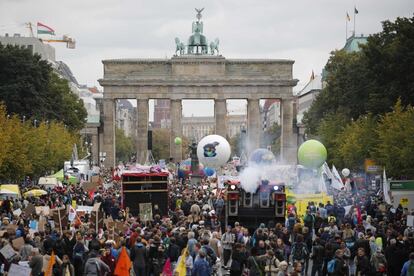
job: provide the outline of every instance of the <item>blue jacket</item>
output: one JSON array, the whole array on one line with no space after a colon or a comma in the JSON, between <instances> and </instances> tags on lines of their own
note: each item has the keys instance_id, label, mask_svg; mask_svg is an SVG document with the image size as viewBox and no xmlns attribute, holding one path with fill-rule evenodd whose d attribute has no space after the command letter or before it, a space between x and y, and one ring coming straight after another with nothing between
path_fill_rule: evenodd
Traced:
<instances>
[{"instance_id":1,"label":"blue jacket","mask_svg":"<svg viewBox=\"0 0 414 276\"><path fill-rule=\"evenodd\" d=\"M199 259L195 261L192 272L191 276L210 276L211 274L211 270L209 265L206 259L204 258L199 258Z\"/></svg>"}]
</instances>

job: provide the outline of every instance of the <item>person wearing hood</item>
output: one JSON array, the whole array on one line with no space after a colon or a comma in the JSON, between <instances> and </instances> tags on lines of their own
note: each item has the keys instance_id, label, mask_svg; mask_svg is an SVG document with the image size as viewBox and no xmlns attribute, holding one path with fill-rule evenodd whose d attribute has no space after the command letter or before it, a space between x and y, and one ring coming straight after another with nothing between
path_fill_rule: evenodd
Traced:
<instances>
[{"instance_id":1,"label":"person wearing hood","mask_svg":"<svg viewBox=\"0 0 414 276\"><path fill-rule=\"evenodd\" d=\"M385 274L387 270L387 261L383 253L382 253L380 248L377 248L375 253L372 254L370 262L375 272L375 275L385 275Z\"/></svg>"},{"instance_id":2,"label":"person wearing hood","mask_svg":"<svg viewBox=\"0 0 414 276\"><path fill-rule=\"evenodd\" d=\"M105 273L110 273L110 269L100 258L99 254L98 254L93 251L91 251L89 259L86 261L83 275L88 276L96 276L105 275Z\"/></svg>"},{"instance_id":3,"label":"person wearing hood","mask_svg":"<svg viewBox=\"0 0 414 276\"><path fill-rule=\"evenodd\" d=\"M131 254L130 258L133 263L133 265L134 271L136 275L146 275L146 268L147 254L148 256L147 250L142 241L141 237L136 238L136 242L135 246L131 249Z\"/></svg>"}]
</instances>

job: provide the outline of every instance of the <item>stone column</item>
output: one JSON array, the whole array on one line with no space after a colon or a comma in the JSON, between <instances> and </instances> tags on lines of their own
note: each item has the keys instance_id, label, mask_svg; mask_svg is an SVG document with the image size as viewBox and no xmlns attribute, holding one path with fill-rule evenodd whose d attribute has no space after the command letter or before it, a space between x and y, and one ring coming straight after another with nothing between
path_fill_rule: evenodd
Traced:
<instances>
[{"instance_id":1,"label":"stone column","mask_svg":"<svg viewBox=\"0 0 414 276\"><path fill-rule=\"evenodd\" d=\"M247 152L248 156L249 156L251 152L260 147L260 138L262 130L260 116L260 112L259 99L250 99L248 100L247 111L247 143L246 148L247 146Z\"/></svg>"},{"instance_id":2,"label":"stone column","mask_svg":"<svg viewBox=\"0 0 414 276\"><path fill-rule=\"evenodd\" d=\"M106 152L106 157L103 165L107 168L114 167L115 165L115 107L115 99L104 99L103 110L103 143L102 152Z\"/></svg>"},{"instance_id":3,"label":"stone column","mask_svg":"<svg viewBox=\"0 0 414 276\"><path fill-rule=\"evenodd\" d=\"M180 100L171 100L170 105L170 117L171 123L170 146L170 157L174 157L176 163L182 160L182 145L176 145L174 142L175 137L181 137L182 139L182 126L181 122L182 114L182 101Z\"/></svg>"},{"instance_id":4,"label":"stone column","mask_svg":"<svg viewBox=\"0 0 414 276\"><path fill-rule=\"evenodd\" d=\"M294 108L292 99L285 99L281 101L281 160L288 164L297 164L297 131L293 128L297 128L294 125Z\"/></svg>"},{"instance_id":5,"label":"stone column","mask_svg":"<svg viewBox=\"0 0 414 276\"><path fill-rule=\"evenodd\" d=\"M94 165L99 165L99 143L98 134L98 130L96 127L96 133L92 134L91 137L92 147L91 149L92 161Z\"/></svg>"},{"instance_id":6,"label":"stone column","mask_svg":"<svg viewBox=\"0 0 414 276\"><path fill-rule=\"evenodd\" d=\"M216 98L214 106L215 110L215 134L220 135L225 138L226 138L227 134L227 111L226 100L222 99L218 100Z\"/></svg>"},{"instance_id":7,"label":"stone column","mask_svg":"<svg viewBox=\"0 0 414 276\"><path fill-rule=\"evenodd\" d=\"M149 112L148 99L141 99L137 98L137 143L136 147L137 155L137 163L141 164L145 163L147 156L148 148L148 117Z\"/></svg>"}]
</instances>

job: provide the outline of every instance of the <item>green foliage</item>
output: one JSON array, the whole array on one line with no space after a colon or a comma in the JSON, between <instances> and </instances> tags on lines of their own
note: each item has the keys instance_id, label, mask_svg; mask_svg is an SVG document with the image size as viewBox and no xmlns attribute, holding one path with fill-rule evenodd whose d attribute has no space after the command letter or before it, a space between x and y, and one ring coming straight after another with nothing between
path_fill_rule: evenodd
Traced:
<instances>
[{"instance_id":1,"label":"green foliage","mask_svg":"<svg viewBox=\"0 0 414 276\"><path fill-rule=\"evenodd\" d=\"M325 68L329 72L326 82L326 86L317 97L309 110L304 116L304 121L308 134L316 135L318 126L323 118L330 114L340 112L348 118L356 120L360 116L370 113L375 116L383 114L391 110L397 99L401 98L402 105L414 104L414 18L397 18L395 22L383 21L383 31L369 37L366 45L361 46L362 52L348 53L342 50L333 52Z\"/></svg>"},{"instance_id":2,"label":"green foliage","mask_svg":"<svg viewBox=\"0 0 414 276\"><path fill-rule=\"evenodd\" d=\"M64 161L69 160L71 156L72 149L72 145L78 142L81 137L72 133L61 123L53 121L48 123L44 122L39 122L35 128L31 121L22 122L17 116L8 117L6 109L4 105L0 105L0 142L2 146L0 148L0 180L4 181L17 182L23 180L24 176L38 177L59 169L63 166Z\"/></svg>"},{"instance_id":3,"label":"green foliage","mask_svg":"<svg viewBox=\"0 0 414 276\"><path fill-rule=\"evenodd\" d=\"M345 114L339 113L330 114L325 117L321 122L317 130L318 136L314 137L316 139L320 141L326 147L328 154L328 162L333 163L339 167L343 166L342 160L338 152L338 143L341 139L340 135L343 131L349 120Z\"/></svg>"},{"instance_id":4,"label":"green foliage","mask_svg":"<svg viewBox=\"0 0 414 276\"><path fill-rule=\"evenodd\" d=\"M39 55L34 55L27 49L16 46L4 46L0 44L0 85L0 101L4 102L9 113L16 114L29 118L47 121L58 120L65 124L71 129L78 130L83 127L87 114L82 102L78 97L71 92L67 81L58 77L53 71L51 66L48 62L41 59Z\"/></svg>"},{"instance_id":5,"label":"green foliage","mask_svg":"<svg viewBox=\"0 0 414 276\"><path fill-rule=\"evenodd\" d=\"M115 129L116 153L116 159L119 163L119 161L127 162L130 160L131 156L135 154L135 150L133 140L131 137L127 137L122 129L117 128Z\"/></svg>"},{"instance_id":6,"label":"green foliage","mask_svg":"<svg viewBox=\"0 0 414 276\"><path fill-rule=\"evenodd\" d=\"M377 128L377 120L371 115L366 116L362 116L356 121L354 121L347 125L337 138L337 142L338 148L337 152L338 156L349 169L358 169L362 168L365 158L373 158L373 153L378 139Z\"/></svg>"},{"instance_id":7,"label":"green foliage","mask_svg":"<svg viewBox=\"0 0 414 276\"><path fill-rule=\"evenodd\" d=\"M304 116L308 136L321 140L328 149L328 160L339 167L346 166L355 169L360 168L365 158L374 158L379 164L384 165L389 175L397 178L404 177L414 177L414 116L413 106L414 102L414 17L410 18L397 18L395 22L386 21L382 23L383 31L369 37L366 45L361 46L361 51L357 53L348 53L344 51L337 51L333 52L326 66L328 73L325 87L317 97L309 110Z\"/></svg>"},{"instance_id":8,"label":"green foliage","mask_svg":"<svg viewBox=\"0 0 414 276\"><path fill-rule=\"evenodd\" d=\"M381 117L377 130L378 140L374 155L376 160L381 164L384 165L389 175L398 178L405 177L410 179L414 178L414 108L410 105L404 108L400 100L394 107L393 111L388 113Z\"/></svg>"}]
</instances>

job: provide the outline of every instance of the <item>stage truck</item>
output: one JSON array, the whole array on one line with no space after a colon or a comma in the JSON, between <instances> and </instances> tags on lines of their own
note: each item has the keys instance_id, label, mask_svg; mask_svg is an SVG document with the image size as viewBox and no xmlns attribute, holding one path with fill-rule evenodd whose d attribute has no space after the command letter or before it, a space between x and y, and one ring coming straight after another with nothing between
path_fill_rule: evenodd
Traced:
<instances>
[{"instance_id":1,"label":"stage truck","mask_svg":"<svg viewBox=\"0 0 414 276\"><path fill-rule=\"evenodd\" d=\"M266 180L261 180L259 185L255 193L246 192L240 185L240 180L236 179L229 179L224 181L224 186L227 193L227 199L226 210L227 224L233 225L236 221L248 227L256 227L262 223L268 224L270 222L276 223L285 221L286 199L285 184L281 182L277 183Z\"/></svg>"},{"instance_id":2,"label":"stage truck","mask_svg":"<svg viewBox=\"0 0 414 276\"><path fill-rule=\"evenodd\" d=\"M128 207L131 214L135 216L139 215L142 222L143 221L151 220L156 208L161 215L162 216L168 214L168 185L169 181L167 172L148 172L124 171L122 174L121 190L122 200L122 207L124 208Z\"/></svg>"}]
</instances>

